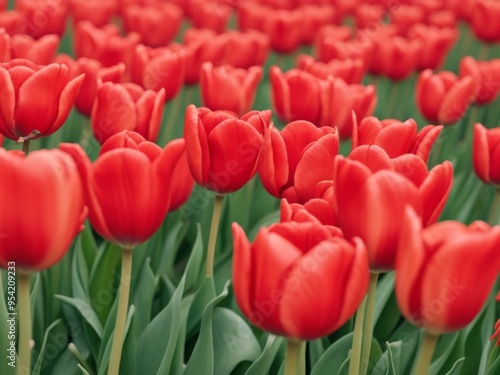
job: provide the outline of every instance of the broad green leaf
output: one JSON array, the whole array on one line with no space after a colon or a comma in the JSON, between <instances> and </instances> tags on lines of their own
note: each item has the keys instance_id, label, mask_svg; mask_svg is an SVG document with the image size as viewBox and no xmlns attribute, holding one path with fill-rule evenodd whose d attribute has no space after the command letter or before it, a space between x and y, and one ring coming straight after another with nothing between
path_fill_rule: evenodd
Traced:
<instances>
[{"instance_id":1,"label":"broad green leaf","mask_svg":"<svg viewBox=\"0 0 500 375\"><path fill-rule=\"evenodd\" d=\"M75 298L84 300L88 299L89 274L86 262L82 245L82 235L77 239L75 248L73 253L72 264L72 297Z\"/></svg>"},{"instance_id":2,"label":"broad green leaf","mask_svg":"<svg viewBox=\"0 0 500 375\"><path fill-rule=\"evenodd\" d=\"M185 280L184 293L194 290L199 286L200 280L202 276L202 271L204 255L204 250L202 236L202 231L200 226L198 223L197 228L196 238L192 248L191 254L187 263L185 271Z\"/></svg>"},{"instance_id":3,"label":"broad green leaf","mask_svg":"<svg viewBox=\"0 0 500 375\"><path fill-rule=\"evenodd\" d=\"M284 346L284 339L281 337L273 335L269 335L265 346L261 354L246 371L245 375L255 375L268 374L279 350Z\"/></svg>"},{"instance_id":4,"label":"broad green leaf","mask_svg":"<svg viewBox=\"0 0 500 375\"><path fill-rule=\"evenodd\" d=\"M311 368L315 368L314 367L319 359L322 355L324 353L325 349L322 339L317 339L308 342L308 347L309 361Z\"/></svg>"},{"instance_id":5,"label":"broad green leaf","mask_svg":"<svg viewBox=\"0 0 500 375\"><path fill-rule=\"evenodd\" d=\"M377 284L375 305L373 314L374 326L376 326L381 316L384 309L394 290L395 272L390 272L383 275L379 280Z\"/></svg>"},{"instance_id":6,"label":"broad green leaf","mask_svg":"<svg viewBox=\"0 0 500 375\"><path fill-rule=\"evenodd\" d=\"M140 271L140 276L136 281L131 303L135 306L134 331L134 336L139 337L151 320L152 311L151 311L156 285L156 278L150 266L150 259L148 258L143 264L143 266Z\"/></svg>"},{"instance_id":7,"label":"broad green leaf","mask_svg":"<svg viewBox=\"0 0 500 375\"><path fill-rule=\"evenodd\" d=\"M216 293L213 279L209 279L205 278L194 296L194 298L189 311L187 321L187 337L189 338L196 333L195 329L199 324L202 318L203 313L207 305L216 297Z\"/></svg>"},{"instance_id":8,"label":"broad green leaf","mask_svg":"<svg viewBox=\"0 0 500 375\"><path fill-rule=\"evenodd\" d=\"M89 270L91 269L98 252L98 247L92 232L91 226L89 221L87 220L85 224L85 228L80 234L76 244L76 248L80 247L83 257L85 260L86 269Z\"/></svg>"},{"instance_id":9,"label":"broad green leaf","mask_svg":"<svg viewBox=\"0 0 500 375\"><path fill-rule=\"evenodd\" d=\"M58 360L53 369L50 375L81 375L81 372L78 367L78 360L70 350L67 348Z\"/></svg>"},{"instance_id":10,"label":"broad green leaf","mask_svg":"<svg viewBox=\"0 0 500 375\"><path fill-rule=\"evenodd\" d=\"M60 295L56 295L55 297L64 302L72 306L77 309L86 322L90 325L96 334L101 338L103 333L103 329L101 324L96 314L93 310L91 306L85 301L64 296Z\"/></svg>"},{"instance_id":11,"label":"broad green leaf","mask_svg":"<svg viewBox=\"0 0 500 375\"><path fill-rule=\"evenodd\" d=\"M353 333L349 333L341 338L335 342L325 351L316 364L312 370L311 375L337 374L345 360L349 357L352 346Z\"/></svg>"},{"instance_id":12,"label":"broad green leaf","mask_svg":"<svg viewBox=\"0 0 500 375\"><path fill-rule=\"evenodd\" d=\"M458 375L462 372L461 371L465 358L463 357L458 360L457 360L451 369L444 375Z\"/></svg>"},{"instance_id":13,"label":"broad green leaf","mask_svg":"<svg viewBox=\"0 0 500 375\"><path fill-rule=\"evenodd\" d=\"M453 350L456 344L459 337L459 332L455 332L441 336L435 349L432 362L429 369L429 375L437 375L441 371L447 369L443 369L443 365L445 364Z\"/></svg>"},{"instance_id":14,"label":"broad green leaf","mask_svg":"<svg viewBox=\"0 0 500 375\"><path fill-rule=\"evenodd\" d=\"M486 375L498 375L500 372L500 357L498 347L493 348L496 352L496 358L491 365L487 368Z\"/></svg>"},{"instance_id":15,"label":"broad green leaf","mask_svg":"<svg viewBox=\"0 0 500 375\"><path fill-rule=\"evenodd\" d=\"M386 351L382 355L379 360L376 364L371 373L371 375L400 375L400 358L401 354L402 342L398 341L399 342L386 343Z\"/></svg>"},{"instance_id":16,"label":"broad green leaf","mask_svg":"<svg viewBox=\"0 0 500 375\"><path fill-rule=\"evenodd\" d=\"M412 325L408 322L404 321L396 330L390 337L390 342L402 341L402 348L400 360L400 366L401 374L409 374L413 366L414 360L417 354L419 346L421 331L420 329Z\"/></svg>"},{"instance_id":17,"label":"broad green leaf","mask_svg":"<svg viewBox=\"0 0 500 375\"><path fill-rule=\"evenodd\" d=\"M47 359L45 352L49 338L53 330L58 326L63 326L61 319L58 319L49 326L45 333L45 336L39 353L38 354L38 358L33 368L32 375L39 375L42 368L43 361ZM56 351L57 346L54 342L54 338L52 338L51 347L51 353ZM63 351L67 344L67 339L65 339L62 347L58 348L58 349Z\"/></svg>"}]
</instances>

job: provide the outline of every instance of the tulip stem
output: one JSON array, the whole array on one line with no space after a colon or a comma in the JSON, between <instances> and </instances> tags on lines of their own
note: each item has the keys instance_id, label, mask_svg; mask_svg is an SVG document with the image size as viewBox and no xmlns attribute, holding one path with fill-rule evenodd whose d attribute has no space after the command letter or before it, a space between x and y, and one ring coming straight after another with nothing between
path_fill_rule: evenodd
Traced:
<instances>
[{"instance_id":1,"label":"tulip stem","mask_svg":"<svg viewBox=\"0 0 500 375\"><path fill-rule=\"evenodd\" d=\"M363 325L365 313L367 297L366 294L363 300L357 310L355 321L353 336L353 340L350 359L349 375L359 375L360 363L361 348L363 333Z\"/></svg>"},{"instance_id":2,"label":"tulip stem","mask_svg":"<svg viewBox=\"0 0 500 375\"><path fill-rule=\"evenodd\" d=\"M119 371L122 351L125 333L127 315L128 311L128 304L131 278L132 262L133 249L124 247L122 251L122 262L120 282L120 287L118 297L118 303L116 319L108 371L108 375L118 375Z\"/></svg>"},{"instance_id":3,"label":"tulip stem","mask_svg":"<svg viewBox=\"0 0 500 375\"><path fill-rule=\"evenodd\" d=\"M298 375L298 370L300 359L299 360L301 349L300 351L302 342L289 339L287 341L287 345L285 363L284 375ZM305 355L305 350L304 353Z\"/></svg>"},{"instance_id":4,"label":"tulip stem","mask_svg":"<svg viewBox=\"0 0 500 375\"><path fill-rule=\"evenodd\" d=\"M500 187L496 188L495 196L493 202L492 207L488 221L491 226L498 225L500 224Z\"/></svg>"},{"instance_id":5,"label":"tulip stem","mask_svg":"<svg viewBox=\"0 0 500 375\"><path fill-rule=\"evenodd\" d=\"M17 369L17 375L26 375L30 374L31 368L31 354L30 343L32 336L31 307L30 302L30 287L31 277L30 273L18 272L18 298L17 311L19 319L19 349L18 357L19 361Z\"/></svg>"},{"instance_id":6,"label":"tulip stem","mask_svg":"<svg viewBox=\"0 0 500 375\"><path fill-rule=\"evenodd\" d=\"M363 337L361 351L361 357L360 361L361 365L360 372L361 375L365 375L367 372L371 347L373 332L373 322L375 302L376 290L378 279L379 273L375 272L370 272L370 277L369 288L367 296L366 305L363 328Z\"/></svg>"},{"instance_id":7,"label":"tulip stem","mask_svg":"<svg viewBox=\"0 0 500 375\"><path fill-rule=\"evenodd\" d=\"M217 236L221 213L221 210L224 197L223 195L216 194L214 203L213 212L210 230L208 247L207 251L206 270L206 278L213 278L213 272L215 252Z\"/></svg>"},{"instance_id":8,"label":"tulip stem","mask_svg":"<svg viewBox=\"0 0 500 375\"><path fill-rule=\"evenodd\" d=\"M30 151L30 142L32 142L28 139L27 139L23 141L22 145L22 149L25 155L25 156L29 156L28 155Z\"/></svg>"},{"instance_id":9,"label":"tulip stem","mask_svg":"<svg viewBox=\"0 0 500 375\"><path fill-rule=\"evenodd\" d=\"M423 341L420 350L416 365L414 375L424 375L428 374L428 371L431 361L434 350L438 341L439 336L437 335L431 334L426 331L424 331Z\"/></svg>"}]
</instances>

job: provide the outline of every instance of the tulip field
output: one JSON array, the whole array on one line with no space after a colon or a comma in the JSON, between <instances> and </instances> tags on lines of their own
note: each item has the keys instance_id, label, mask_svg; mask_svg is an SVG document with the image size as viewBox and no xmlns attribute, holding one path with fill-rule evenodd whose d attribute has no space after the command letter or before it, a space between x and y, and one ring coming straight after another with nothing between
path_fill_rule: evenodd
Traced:
<instances>
[{"instance_id":1,"label":"tulip field","mask_svg":"<svg viewBox=\"0 0 500 375\"><path fill-rule=\"evenodd\" d=\"M500 0L0 0L0 291L0 375L500 375Z\"/></svg>"}]
</instances>

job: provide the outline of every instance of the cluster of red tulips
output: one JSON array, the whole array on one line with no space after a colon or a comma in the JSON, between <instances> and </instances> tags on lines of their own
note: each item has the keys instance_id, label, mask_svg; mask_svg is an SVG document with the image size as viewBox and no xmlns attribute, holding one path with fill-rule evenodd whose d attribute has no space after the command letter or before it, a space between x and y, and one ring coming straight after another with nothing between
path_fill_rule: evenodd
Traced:
<instances>
[{"instance_id":1,"label":"cluster of red tulips","mask_svg":"<svg viewBox=\"0 0 500 375\"><path fill-rule=\"evenodd\" d=\"M266 374L471 374L492 375L500 372L500 308L495 300L500 272L500 138L498 99L500 88L500 2L493 0L207 0L22 0L0 3L0 147L0 213L0 266L5 299L0 299L1 374ZM104 310L95 300L120 262L119 282ZM186 219L183 210L206 211L214 202L211 221L199 213ZM60 332L64 344L52 357L47 348ZM17 329L3 332L4 322L12 315L18 318ZM416 343L394 340L396 332L410 332ZM37 308L37 293L44 293L45 308ZM391 321L382 335L375 322ZM46 312L59 303L55 316ZM209 203L199 204L200 191ZM215 307L225 298L234 302ZM388 342L381 347L378 334ZM239 344L227 340L235 334ZM59 281L51 281L56 269Z\"/></svg>"}]
</instances>

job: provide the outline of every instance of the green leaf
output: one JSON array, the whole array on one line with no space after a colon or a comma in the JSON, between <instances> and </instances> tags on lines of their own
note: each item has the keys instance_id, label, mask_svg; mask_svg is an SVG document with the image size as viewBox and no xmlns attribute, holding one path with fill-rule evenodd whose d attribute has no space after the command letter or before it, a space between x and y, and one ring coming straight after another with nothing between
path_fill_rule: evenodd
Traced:
<instances>
[{"instance_id":1,"label":"green leaf","mask_svg":"<svg viewBox=\"0 0 500 375\"><path fill-rule=\"evenodd\" d=\"M400 366L401 374L410 374L412 369L414 360L419 346L421 331L420 329L412 325L408 321L404 321L396 330L391 336L389 341L391 342L402 341L402 350L400 360Z\"/></svg>"},{"instance_id":2,"label":"green leaf","mask_svg":"<svg viewBox=\"0 0 500 375\"><path fill-rule=\"evenodd\" d=\"M465 358L463 357L459 359L458 359L450 370L450 371L445 374L446 375L458 375L462 372L461 371Z\"/></svg>"},{"instance_id":3,"label":"green leaf","mask_svg":"<svg viewBox=\"0 0 500 375\"><path fill-rule=\"evenodd\" d=\"M79 364L77 365L80 370L81 371L83 375L90 375L85 369L84 367L83 367Z\"/></svg>"},{"instance_id":4,"label":"green leaf","mask_svg":"<svg viewBox=\"0 0 500 375\"><path fill-rule=\"evenodd\" d=\"M199 324L202 317L204 311L207 305L211 301L216 297L216 293L213 279L209 279L205 278L194 296L194 298L189 311L187 321L187 337L190 338L195 333L195 329Z\"/></svg>"},{"instance_id":5,"label":"green leaf","mask_svg":"<svg viewBox=\"0 0 500 375\"><path fill-rule=\"evenodd\" d=\"M70 350L66 349L61 356L55 365L50 375L81 375L81 371L79 370L78 365L79 365L78 360Z\"/></svg>"},{"instance_id":6,"label":"green leaf","mask_svg":"<svg viewBox=\"0 0 500 375\"><path fill-rule=\"evenodd\" d=\"M98 247L92 232L91 226L89 221L87 220L85 224L85 228L80 234L77 241L76 246L77 250L79 247L85 261L86 268L87 270L91 269L98 252Z\"/></svg>"},{"instance_id":7,"label":"green leaf","mask_svg":"<svg viewBox=\"0 0 500 375\"><path fill-rule=\"evenodd\" d=\"M184 293L194 290L198 287L200 280L203 276L202 271L204 255L204 250L202 236L202 231L200 226L198 223L196 237L191 253L190 257L186 266L185 275L185 282Z\"/></svg>"},{"instance_id":8,"label":"green leaf","mask_svg":"<svg viewBox=\"0 0 500 375\"><path fill-rule=\"evenodd\" d=\"M134 336L139 337L151 320L152 306L157 281L150 265L150 259L148 258L144 263L142 268L140 271L140 276L136 282L133 295L131 299L132 303L135 307Z\"/></svg>"},{"instance_id":9,"label":"green leaf","mask_svg":"<svg viewBox=\"0 0 500 375\"><path fill-rule=\"evenodd\" d=\"M429 371L429 375L437 375L441 371L443 366L452 352L459 337L459 332L455 332L441 336L436 347L433 357L434 358L430 366Z\"/></svg>"},{"instance_id":10,"label":"green leaf","mask_svg":"<svg viewBox=\"0 0 500 375\"><path fill-rule=\"evenodd\" d=\"M321 357L325 350L322 339L317 339L308 342L308 347L309 361L311 368L315 368L314 367L319 359Z\"/></svg>"},{"instance_id":11,"label":"green leaf","mask_svg":"<svg viewBox=\"0 0 500 375\"><path fill-rule=\"evenodd\" d=\"M382 313L392 294L394 290L395 272L390 272L383 275L380 279L377 284L375 305L374 310L373 317L374 325L378 325L377 324L381 316L385 317Z\"/></svg>"},{"instance_id":12,"label":"green leaf","mask_svg":"<svg viewBox=\"0 0 500 375\"><path fill-rule=\"evenodd\" d=\"M261 348L251 329L241 316L229 309L220 307L216 307L213 312L213 336L214 358L214 373L220 375L229 375L232 371L240 362L247 361L253 361L257 359L261 353Z\"/></svg>"},{"instance_id":13,"label":"green leaf","mask_svg":"<svg viewBox=\"0 0 500 375\"><path fill-rule=\"evenodd\" d=\"M267 339L266 345L263 350L261 354L246 371L245 375L258 375L265 374L269 373L269 372L278 352L284 345L284 339L285 338L273 335L269 335Z\"/></svg>"},{"instance_id":14,"label":"green leaf","mask_svg":"<svg viewBox=\"0 0 500 375\"><path fill-rule=\"evenodd\" d=\"M400 375L400 362L402 343L403 342L399 341L390 343L386 342L387 349L382 355L371 373L373 375Z\"/></svg>"},{"instance_id":15,"label":"green leaf","mask_svg":"<svg viewBox=\"0 0 500 375\"><path fill-rule=\"evenodd\" d=\"M184 371L184 375L199 375L199 364L204 363L204 375L214 375L214 359L213 336L213 327L212 325L213 311L216 305L220 303L228 294L229 281L222 292L207 305L203 313L200 332L199 336L194 349Z\"/></svg>"},{"instance_id":16,"label":"green leaf","mask_svg":"<svg viewBox=\"0 0 500 375\"><path fill-rule=\"evenodd\" d=\"M336 374L340 371L339 370L346 359L349 355L352 345L353 333L351 332L338 340L331 345L324 353L318 361L312 370L311 375Z\"/></svg>"},{"instance_id":17,"label":"green leaf","mask_svg":"<svg viewBox=\"0 0 500 375\"><path fill-rule=\"evenodd\" d=\"M493 350L497 350L497 356L496 358L490 367L489 366L486 372L486 375L498 375L500 372L500 355L498 355L498 351L496 346Z\"/></svg>"},{"instance_id":18,"label":"green leaf","mask_svg":"<svg viewBox=\"0 0 500 375\"><path fill-rule=\"evenodd\" d=\"M32 372L32 375L39 375L42 368L42 364L45 358L45 352L50 335L54 329L58 326L60 326L64 327L64 326L61 319L58 319L50 325L47 329L45 333L44 339L36 362ZM52 338L52 342L54 340L53 336ZM54 350L53 346L51 349Z\"/></svg>"},{"instance_id":19,"label":"green leaf","mask_svg":"<svg viewBox=\"0 0 500 375\"><path fill-rule=\"evenodd\" d=\"M102 326L96 314L93 310L91 306L85 301L60 295L55 295L55 297L73 307L77 309L80 314L88 324L92 327L93 331L97 334L99 338L102 338L103 330Z\"/></svg>"},{"instance_id":20,"label":"green leaf","mask_svg":"<svg viewBox=\"0 0 500 375\"><path fill-rule=\"evenodd\" d=\"M86 262L82 245L82 235L77 240L75 248L73 255L72 264L72 297L74 298L86 300L88 299L89 274Z\"/></svg>"}]
</instances>

